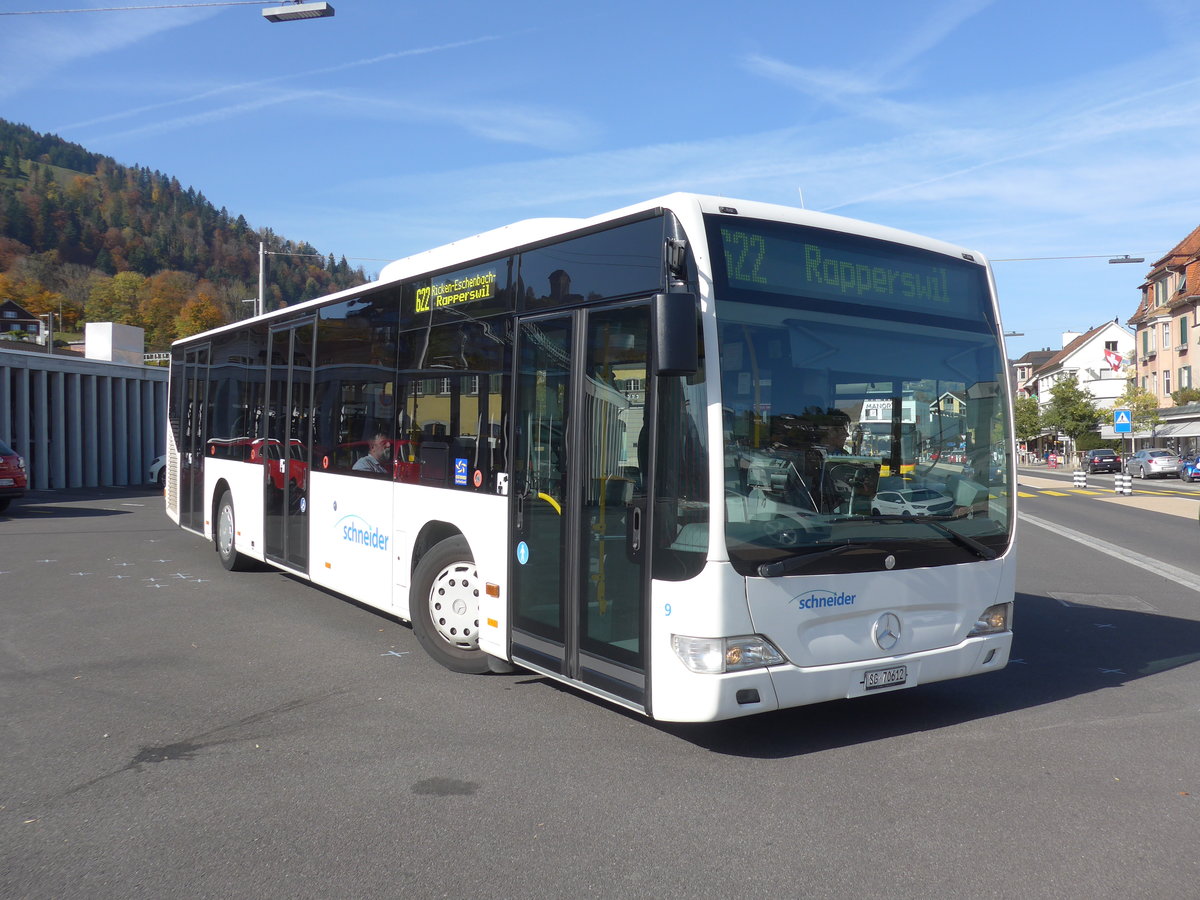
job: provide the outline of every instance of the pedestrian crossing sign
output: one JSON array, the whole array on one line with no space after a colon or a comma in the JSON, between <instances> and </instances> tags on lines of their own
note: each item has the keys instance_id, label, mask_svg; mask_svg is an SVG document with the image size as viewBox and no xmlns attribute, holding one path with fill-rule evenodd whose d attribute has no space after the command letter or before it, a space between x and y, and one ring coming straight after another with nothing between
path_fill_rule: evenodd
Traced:
<instances>
[{"instance_id":1,"label":"pedestrian crossing sign","mask_svg":"<svg viewBox=\"0 0 1200 900\"><path fill-rule=\"evenodd\" d=\"M1127 434L1132 432L1132 422L1131 411L1128 409L1114 409L1114 432L1118 434Z\"/></svg>"}]
</instances>

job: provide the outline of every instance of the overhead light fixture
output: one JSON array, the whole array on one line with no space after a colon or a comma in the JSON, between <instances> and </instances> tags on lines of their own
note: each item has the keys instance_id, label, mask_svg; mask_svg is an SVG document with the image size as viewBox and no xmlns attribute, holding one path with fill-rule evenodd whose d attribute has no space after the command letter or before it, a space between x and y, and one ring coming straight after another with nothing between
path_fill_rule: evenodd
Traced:
<instances>
[{"instance_id":1,"label":"overhead light fixture","mask_svg":"<svg viewBox=\"0 0 1200 900\"><path fill-rule=\"evenodd\" d=\"M1143 263L1145 258L1137 258L1131 257L1127 254L1120 257L1111 258L1107 261L1111 264L1138 263Z\"/></svg>"},{"instance_id":2,"label":"overhead light fixture","mask_svg":"<svg viewBox=\"0 0 1200 900\"><path fill-rule=\"evenodd\" d=\"M334 8L327 2L296 2L281 6L262 9L262 16L270 22L278 22L294 20L330 17L334 16L335 12Z\"/></svg>"}]
</instances>

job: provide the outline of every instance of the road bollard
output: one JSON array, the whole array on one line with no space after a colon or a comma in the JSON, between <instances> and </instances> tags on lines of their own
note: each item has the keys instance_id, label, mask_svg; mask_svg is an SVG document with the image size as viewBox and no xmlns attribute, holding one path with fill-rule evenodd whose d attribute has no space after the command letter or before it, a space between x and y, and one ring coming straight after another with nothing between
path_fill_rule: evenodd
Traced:
<instances>
[{"instance_id":1,"label":"road bollard","mask_svg":"<svg viewBox=\"0 0 1200 900\"><path fill-rule=\"evenodd\" d=\"M1083 470L1075 470L1073 473L1073 486L1078 489L1087 487L1087 473Z\"/></svg>"},{"instance_id":2,"label":"road bollard","mask_svg":"<svg viewBox=\"0 0 1200 900\"><path fill-rule=\"evenodd\" d=\"M1114 477L1114 490L1116 495L1132 496L1132 476L1128 474L1118 473Z\"/></svg>"}]
</instances>

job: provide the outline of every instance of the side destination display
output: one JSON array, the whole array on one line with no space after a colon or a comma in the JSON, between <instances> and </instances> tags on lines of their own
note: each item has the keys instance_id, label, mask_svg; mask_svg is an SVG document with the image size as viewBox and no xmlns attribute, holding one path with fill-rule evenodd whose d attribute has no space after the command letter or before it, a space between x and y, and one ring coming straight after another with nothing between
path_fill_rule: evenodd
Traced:
<instances>
[{"instance_id":1,"label":"side destination display","mask_svg":"<svg viewBox=\"0 0 1200 900\"><path fill-rule=\"evenodd\" d=\"M428 312L433 308L440 308L490 300L496 296L497 284L497 275L494 267L465 274L457 273L433 279L429 285L417 287L414 312L418 314Z\"/></svg>"}]
</instances>

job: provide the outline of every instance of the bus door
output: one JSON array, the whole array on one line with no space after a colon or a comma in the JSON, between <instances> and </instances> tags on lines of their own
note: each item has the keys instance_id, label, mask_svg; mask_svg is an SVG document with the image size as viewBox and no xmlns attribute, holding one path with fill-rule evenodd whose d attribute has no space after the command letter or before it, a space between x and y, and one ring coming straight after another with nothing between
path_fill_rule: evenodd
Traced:
<instances>
[{"instance_id":1,"label":"bus door","mask_svg":"<svg viewBox=\"0 0 1200 900\"><path fill-rule=\"evenodd\" d=\"M178 412L181 432L179 479L180 526L202 533L206 519L204 505L204 468L206 436L206 417L210 351L210 346L206 344L186 350L182 372L183 388L179 394L182 407Z\"/></svg>"},{"instance_id":2,"label":"bus door","mask_svg":"<svg viewBox=\"0 0 1200 900\"><path fill-rule=\"evenodd\" d=\"M271 330L268 357L268 417L260 451L263 464L265 554L268 559L306 573L308 566L308 489L312 385L315 325L312 318Z\"/></svg>"},{"instance_id":3,"label":"bus door","mask_svg":"<svg viewBox=\"0 0 1200 900\"><path fill-rule=\"evenodd\" d=\"M640 707L646 703L646 609L648 542L645 465L650 443L646 425L653 422L649 391L650 307L644 302L524 319L518 323L511 495L512 525L512 658L583 683Z\"/></svg>"}]
</instances>

